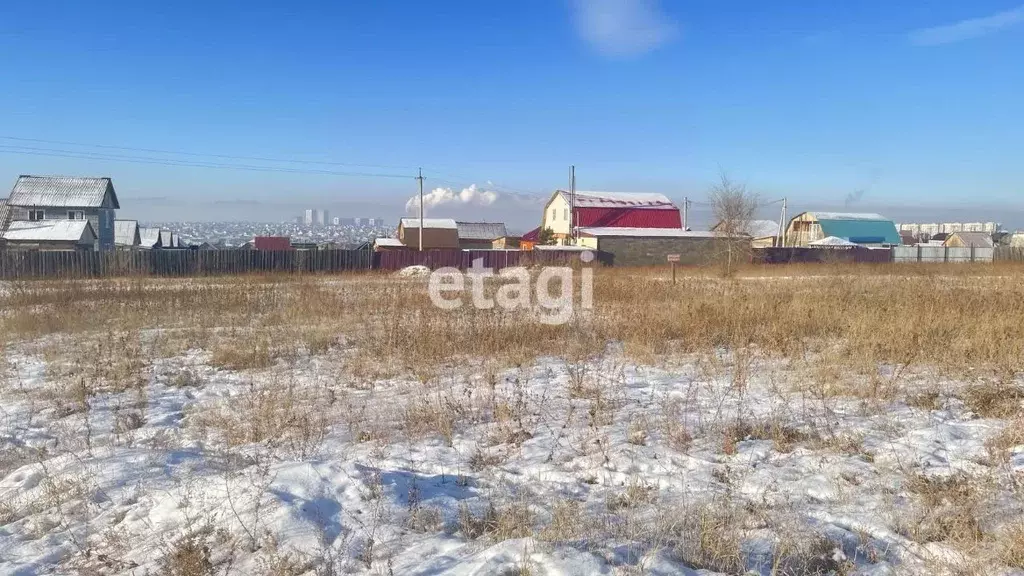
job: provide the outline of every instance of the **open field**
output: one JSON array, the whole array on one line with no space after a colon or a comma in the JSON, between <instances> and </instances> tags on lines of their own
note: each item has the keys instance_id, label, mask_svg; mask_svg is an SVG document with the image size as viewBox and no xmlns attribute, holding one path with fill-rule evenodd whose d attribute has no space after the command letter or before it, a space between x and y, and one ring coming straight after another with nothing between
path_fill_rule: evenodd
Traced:
<instances>
[{"instance_id":1,"label":"open field","mask_svg":"<svg viewBox=\"0 0 1024 576\"><path fill-rule=\"evenodd\" d=\"M530 313L432 307L424 279L374 275L15 283L0 288L0 399L0 573L333 575L338 574L1024 574L1024 266L913 267L810 266L743 270L733 279L705 270L683 270L674 286L665 270L597 270L593 306L564 325L543 325Z\"/></svg>"}]
</instances>

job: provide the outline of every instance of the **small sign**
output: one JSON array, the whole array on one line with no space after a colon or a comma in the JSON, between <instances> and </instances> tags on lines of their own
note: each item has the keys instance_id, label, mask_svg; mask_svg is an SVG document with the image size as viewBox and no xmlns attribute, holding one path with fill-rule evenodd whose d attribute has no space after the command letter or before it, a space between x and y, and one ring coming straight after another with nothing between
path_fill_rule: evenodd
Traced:
<instances>
[{"instance_id":1,"label":"small sign","mask_svg":"<svg viewBox=\"0 0 1024 576\"><path fill-rule=\"evenodd\" d=\"M672 263L676 263L680 262L680 255L678 254L668 254L667 257L668 262Z\"/></svg>"}]
</instances>

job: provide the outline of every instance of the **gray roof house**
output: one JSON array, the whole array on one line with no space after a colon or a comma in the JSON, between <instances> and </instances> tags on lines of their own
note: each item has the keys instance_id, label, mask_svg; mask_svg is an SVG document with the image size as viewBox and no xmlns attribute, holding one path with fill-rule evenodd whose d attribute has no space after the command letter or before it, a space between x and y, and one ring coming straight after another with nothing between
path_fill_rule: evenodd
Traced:
<instances>
[{"instance_id":1,"label":"gray roof house","mask_svg":"<svg viewBox=\"0 0 1024 576\"><path fill-rule=\"evenodd\" d=\"M114 223L116 210L120 208L118 199L110 178L96 178L22 175L17 180L8 199L12 222L57 220L88 221L96 235L95 250L113 250L115 243Z\"/></svg>"},{"instance_id":2,"label":"gray roof house","mask_svg":"<svg viewBox=\"0 0 1024 576\"><path fill-rule=\"evenodd\" d=\"M459 244L460 249L491 249L495 239L507 236L507 231L504 223L468 222L456 222L458 234Z\"/></svg>"},{"instance_id":3,"label":"gray roof house","mask_svg":"<svg viewBox=\"0 0 1024 576\"><path fill-rule=\"evenodd\" d=\"M141 243L138 222L134 220L115 220L115 225L114 229L115 235L115 245L117 248L128 249L139 247Z\"/></svg>"},{"instance_id":4,"label":"gray roof house","mask_svg":"<svg viewBox=\"0 0 1024 576\"><path fill-rule=\"evenodd\" d=\"M140 242L140 247L146 249L157 249L162 248L161 237L161 230L158 228L143 228L139 228Z\"/></svg>"},{"instance_id":5,"label":"gray roof house","mask_svg":"<svg viewBox=\"0 0 1024 576\"><path fill-rule=\"evenodd\" d=\"M97 239L88 220L46 220L42 221L12 221L3 235L4 243L8 249L20 249L54 251L93 250Z\"/></svg>"}]
</instances>

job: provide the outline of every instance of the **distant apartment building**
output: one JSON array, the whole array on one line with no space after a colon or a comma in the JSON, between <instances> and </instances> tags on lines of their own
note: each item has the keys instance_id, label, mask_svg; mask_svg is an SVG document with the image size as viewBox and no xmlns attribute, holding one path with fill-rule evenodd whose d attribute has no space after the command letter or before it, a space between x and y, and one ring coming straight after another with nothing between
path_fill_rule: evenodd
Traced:
<instances>
[{"instance_id":1,"label":"distant apartment building","mask_svg":"<svg viewBox=\"0 0 1024 576\"><path fill-rule=\"evenodd\" d=\"M312 209L305 209L303 219L303 224L310 226L314 225L315 220L315 216L316 210Z\"/></svg>"},{"instance_id":2,"label":"distant apartment building","mask_svg":"<svg viewBox=\"0 0 1024 576\"><path fill-rule=\"evenodd\" d=\"M899 225L900 232L905 232L913 235L919 238L928 237L932 237L941 234L951 234L959 232L972 232L992 234L1001 230L1002 226L1000 223L992 222L947 222L943 223L903 223Z\"/></svg>"},{"instance_id":3,"label":"distant apartment building","mask_svg":"<svg viewBox=\"0 0 1024 576\"><path fill-rule=\"evenodd\" d=\"M341 218L339 217L336 217L332 218L332 223L334 226L338 226L341 225Z\"/></svg>"},{"instance_id":4,"label":"distant apartment building","mask_svg":"<svg viewBox=\"0 0 1024 576\"><path fill-rule=\"evenodd\" d=\"M316 210L316 219L315 224L318 226L327 226L330 222L329 212L326 210Z\"/></svg>"}]
</instances>

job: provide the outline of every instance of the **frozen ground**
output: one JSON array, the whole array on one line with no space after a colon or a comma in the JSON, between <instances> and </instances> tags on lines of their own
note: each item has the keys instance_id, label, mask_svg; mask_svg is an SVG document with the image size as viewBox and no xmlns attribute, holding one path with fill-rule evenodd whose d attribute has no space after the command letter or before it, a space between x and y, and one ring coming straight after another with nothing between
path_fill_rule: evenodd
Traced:
<instances>
[{"instance_id":1,"label":"frozen ground","mask_svg":"<svg viewBox=\"0 0 1024 576\"><path fill-rule=\"evenodd\" d=\"M551 357L519 369L494 369L483 362L439 368L420 379L354 379L345 368L351 352L338 345L323 355L281 361L269 370L239 372L213 367L210 354L200 350L147 362L129 384L80 371L59 340L8 347L0 417L0 574L455 574L864 574L1013 573L1008 555L971 553L976 534L1001 535L1021 519L1024 445L994 451L992 442L1011 425L1009 419L983 418L963 401L967 384L883 367L874 380L826 390L806 367L750 355L685 358L658 366L635 366L612 347L603 356L573 363ZM869 395L853 392L858 386L889 391Z\"/></svg>"}]
</instances>

